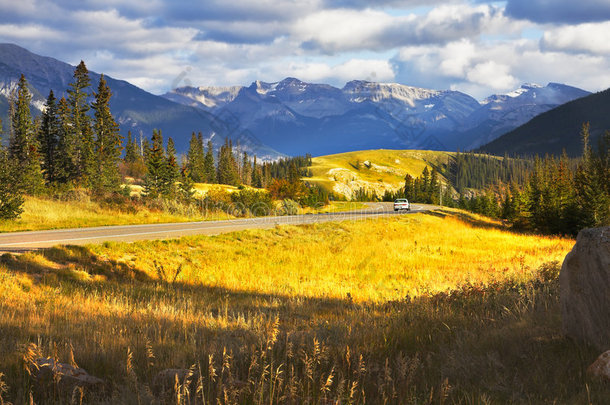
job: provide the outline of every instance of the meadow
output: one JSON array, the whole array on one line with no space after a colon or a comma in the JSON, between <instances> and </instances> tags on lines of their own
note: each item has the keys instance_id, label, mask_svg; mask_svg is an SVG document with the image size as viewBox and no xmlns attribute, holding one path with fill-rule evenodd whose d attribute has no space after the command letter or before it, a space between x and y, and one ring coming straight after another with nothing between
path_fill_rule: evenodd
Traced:
<instances>
[{"instance_id":1,"label":"meadow","mask_svg":"<svg viewBox=\"0 0 610 405\"><path fill-rule=\"evenodd\" d=\"M33 398L36 403L65 402L142 404L146 403L249 403L336 404L390 403L437 404L462 403L603 403L608 397L607 386L588 378L583 371L600 353L562 337L557 278L561 262L574 243L571 239L511 233L498 222L456 210L439 211L366 220L246 231L212 237L190 237L177 240L62 247L16 256L2 255L0 270L0 402L28 403L33 386L32 358L43 355L74 363L108 382L105 392L65 397ZM154 392L154 375L165 368L190 368L193 373L180 380L163 396Z\"/></svg>"}]
</instances>

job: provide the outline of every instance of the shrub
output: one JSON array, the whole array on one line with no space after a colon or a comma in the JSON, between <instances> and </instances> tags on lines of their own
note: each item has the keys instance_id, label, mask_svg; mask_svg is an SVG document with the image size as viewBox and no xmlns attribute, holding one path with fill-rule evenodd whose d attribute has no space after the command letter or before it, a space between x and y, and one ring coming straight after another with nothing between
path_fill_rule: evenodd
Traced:
<instances>
[{"instance_id":1,"label":"shrub","mask_svg":"<svg viewBox=\"0 0 610 405\"><path fill-rule=\"evenodd\" d=\"M281 208L281 214L286 215L297 215L299 210L300 206L296 201L290 199L286 199L282 201Z\"/></svg>"}]
</instances>

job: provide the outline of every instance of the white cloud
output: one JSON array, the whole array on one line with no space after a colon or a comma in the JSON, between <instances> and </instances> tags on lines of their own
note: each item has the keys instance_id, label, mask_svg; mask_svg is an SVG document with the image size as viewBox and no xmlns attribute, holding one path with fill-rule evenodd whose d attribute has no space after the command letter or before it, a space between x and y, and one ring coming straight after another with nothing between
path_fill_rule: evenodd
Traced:
<instances>
[{"instance_id":1,"label":"white cloud","mask_svg":"<svg viewBox=\"0 0 610 405\"><path fill-rule=\"evenodd\" d=\"M545 32L542 41L542 46L546 49L555 51L576 52L582 52L594 54L601 54L610 55L610 20L602 23L590 23L573 26L562 26Z\"/></svg>"},{"instance_id":2,"label":"white cloud","mask_svg":"<svg viewBox=\"0 0 610 405\"><path fill-rule=\"evenodd\" d=\"M518 80L509 73L511 69L510 66L490 60L484 62L475 64L466 74L466 78L471 82L489 87L495 90L504 90L518 85Z\"/></svg>"},{"instance_id":3,"label":"white cloud","mask_svg":"<svg viewBox=\"0 0 610 405\"><path fill-rule=\"evenodd\" d=\"M293 35L303 41L306 49L320 50L327 53L334 53L357 50L370 50L381 51L407 45L439 43L444 43L463 38L476 37L483 33L511 32L516 29L504 15L500 9L489 5L471 6L463 4L459 6L453 5L445 5L434 8L427 14L423 16L412 14L404 16L393 16L384 12L370 9L360 11L349 9L323 10L304 17L295 23Z\"/></svg>"}]
</instances>

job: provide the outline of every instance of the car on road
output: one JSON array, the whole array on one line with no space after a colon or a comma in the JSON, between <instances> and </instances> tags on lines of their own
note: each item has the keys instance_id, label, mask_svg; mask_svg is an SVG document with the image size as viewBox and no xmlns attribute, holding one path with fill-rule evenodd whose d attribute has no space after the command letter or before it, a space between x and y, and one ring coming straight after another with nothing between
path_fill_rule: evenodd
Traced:
<instances>
[{"instance_id":1,"label":"car on road","mask_svg":"<svg viewBox=\"0 0 610 405\"><path fill-rule=\"evenodd\" d=\"M408 199L396 199L394 202L394 211L405 210L410 211L411 209Z\"/></svg>"}]
</instances>

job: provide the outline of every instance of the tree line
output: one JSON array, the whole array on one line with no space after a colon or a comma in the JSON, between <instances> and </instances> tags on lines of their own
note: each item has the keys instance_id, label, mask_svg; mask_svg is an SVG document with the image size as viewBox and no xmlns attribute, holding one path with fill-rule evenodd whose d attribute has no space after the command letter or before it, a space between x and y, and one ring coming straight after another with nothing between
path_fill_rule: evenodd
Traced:
<instances>
[{"instance_id":1,"label":"tree line","mask_svg":"<svg viewBox=\"0 0 610 405\"><path fill-rule=\"evenodd\" d=\"M30 108L31 96L25 76L21 75L15 92L10 96L8 147L0 146L0 164L3 173L0 182L0 195L12 195L0 201L0 217L14 217L21 212L22 193L39 195L49 188L86 187L97 193L113 192L119 189L122 180L117 166L122 152L122 140L118 126L110 111L109 104L111 93L103 74L96 89L92 94L94 101L88 102L91 83L86 65L81 61L74 71L74 79L67 91L67 96L58 100L51 89L41 116L33 118Z\"/></svg>"},{"instance_id":2,"label":"tree line","mask_svg":"<svg viewBox=\"0 0 610 405\"><path fill-rule=\"evenodd\" d=\"M404 189L395 194L387 193L387 200L404 196L415 202L437 204L464 209L491 217L508 221L517 229L542 233L574 235L582 228L610 225L610 130L600 138L598 147L594 149L590 144L589 123L584 123L581 132L583 155L577 159L569 158L565 152L559 158L552 156L529 158L501 158L470 153L464 154L458 153L444 172L445 177L458 193L457 197L449 191L450 187L441 183L435 168L429 171L427 167L419 178L406 177Z\"/></svg>"},{"instance_id":3,"label":"tree line","mask_svg":"<svg viewBox=\"0 0 610 405\"><path fill-rule=\"evenodd\" d=\"M41 116L34 117L30 108L32 98L25 75L21 75L15 91L10 96L7 146L0 145L0 218L13 218L21 214L24 194L33 195L50 194L77 188L89 190L96 198L118 193L129 197L129 187L123 185L125 176L144 185L144 196L149 199L175 199L188 203L192 202L195 182L211 183L268 188L272 195L306 201L328 200L328 195L314 187L306 187L300 177L310 175L311 156L285 158L270 162L257 160L227 138L215 155L211 140L204 141L202 134L192 134L187 154L179 164L174 141L170 136L165 143L161 130L153 130L151 139L140 137L140 143L129 131L124 143L117 123L110 111L111 92L103 74L95 91L91 91L91 81L86 64L82 61L75 69L72 82L66 92L67 96L57 99L53 91L49 92ZM0 120L0 137L2 128Z\"/></svg>"}]
</instances>

